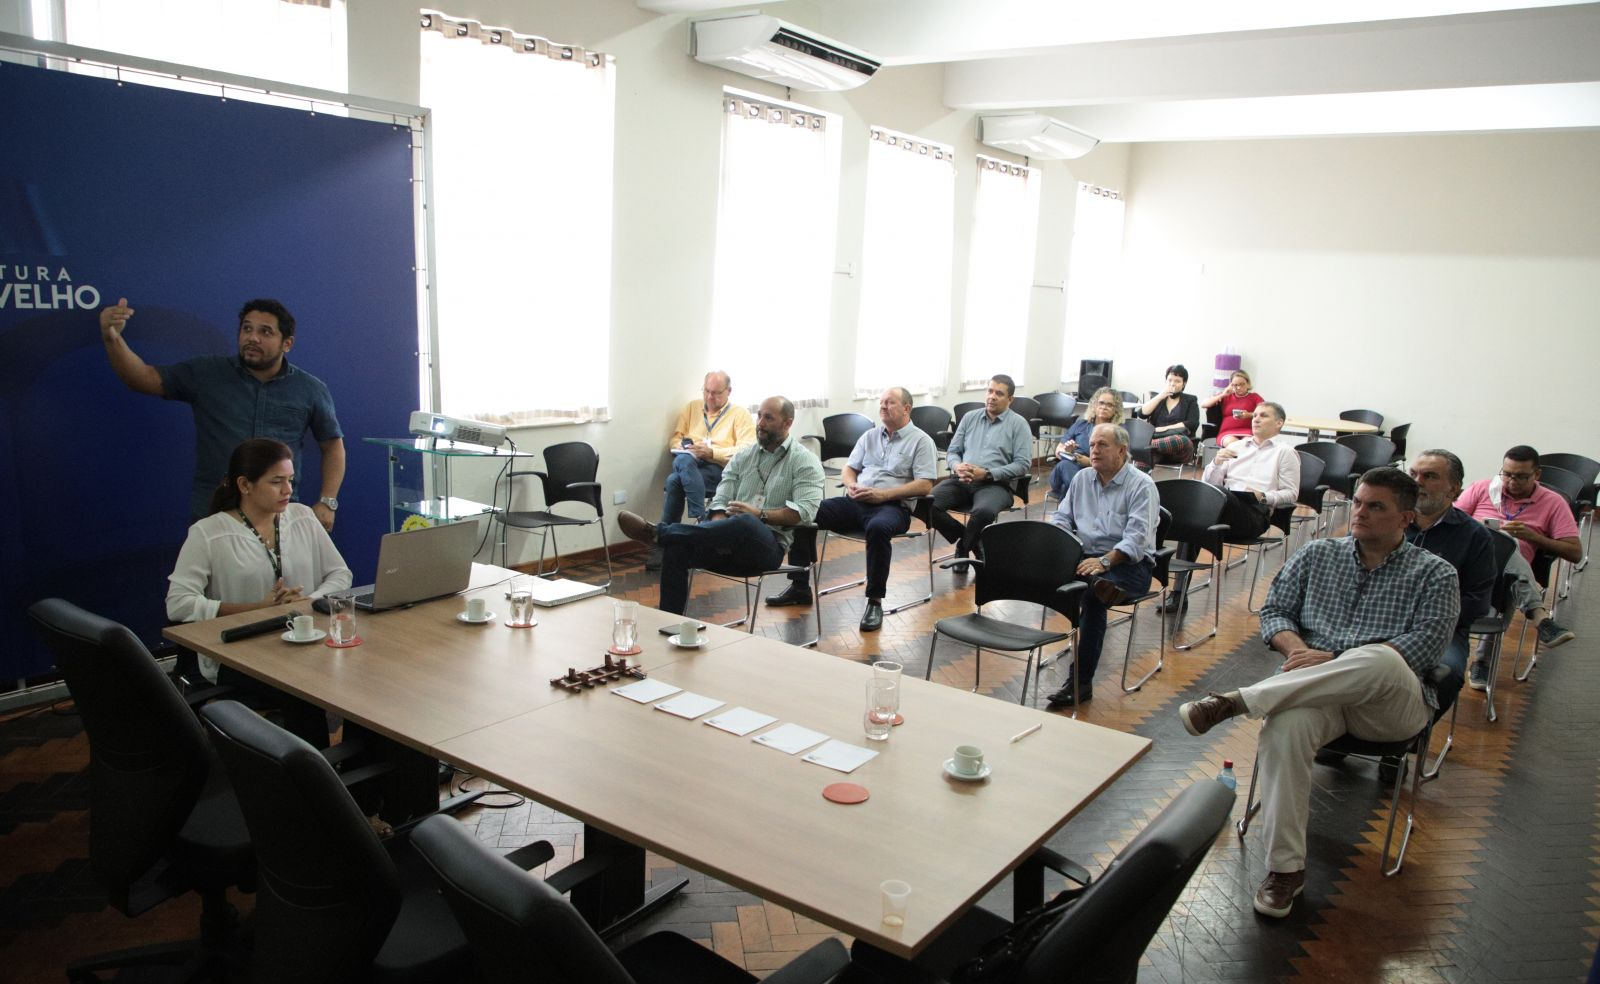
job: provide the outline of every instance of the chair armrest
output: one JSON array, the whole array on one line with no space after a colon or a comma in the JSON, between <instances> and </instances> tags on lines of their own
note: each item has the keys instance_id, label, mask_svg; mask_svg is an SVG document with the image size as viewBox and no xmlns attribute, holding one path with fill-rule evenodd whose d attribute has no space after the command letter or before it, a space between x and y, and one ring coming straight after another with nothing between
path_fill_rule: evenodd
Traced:
<instances>
[{"instance_id":1,"label":"chair armrest","mask_svg":"<svg viewBox=\"0 0 1600 984\"><path fill-rule=\"evenodd\" d=\"M1085 868L1061 854L1047 847L1040 847L1034 853L1032 860L1064 876L1076 884L1086 886L1093 880Z\"/></svg>"},{"instance_id":2,"label":"chair armrest","mask_svg":"<svg viewBox=\"0 0 1600 984\"><path fill-rule=\"evenodd\" d=\"M183 698L191 709L196 708L205 703L215 699L223 698L234 692L234 688L226 685L214 685L182 693Z\"/></svg>"},{"instance_id":3,"label":"chair armrest","mask_svg":"<svg viewBox=\"0 0 1600 984\"><path fill-rule=\"evenodd\" d=\"M1219 523L1217 524L1212 524L1207 527L1208 531L1215 533L1220 532L1228 532L1232 527L1226 523Z\"/></svg>"},{"instance_id":4,"label":"chair armrest","mask_svg":"<svg viewBox=\"0 0 1600 984\"><path fill-rule=\"evenodd\" d=\"M592 488L598 489L602 486L597 482L589 482L576 482L567 484L565 488L569 489Z\"/></svg>"},{"instance_id":5,"label":"chair armrest","mask_svg":"<svg viewBox=\"0 0 1600 984\"><path fill-rule=\"evenodd\" d=\"M1063 595L1070 595L1080 593L1086 590L1088 586L1087 582L1082 580L1065 583L1056 589L1057 593Z\"/></svg>"},{"instance_id":6,"label":"chair armrest","mask_svg":"<svg viewBox=\"0 0 1600 984\"><path fill-rule=\"evenodd\" d=\"M850 965L849 954L837 939L831 937L824 940L769 975L764 979L770 984L821 984L834 978Z\"/></svg>"},{"instance_id":7,"label":"chair armrest","mask_svg":"<svg viewBox=\"0 0 1600 984\"><path fill-rule=\"evenodd\" d=\"M975 566L982 567L983 561L977 558L963 558L953 560L940 564L940 568L947 570L965 566Z\"/></svg>"},{"instance_id":8,"label":"chair armrest","mask_svg":"<svg viewBox=\"0 0 1600 984\"><path fill-rule=\"evenodd\" d=\"M554 847L547 841L540 840L530 843L505 855L506 859L525 871L529 871L546 863L554 857Z\"/></svg>"}]
</instances>

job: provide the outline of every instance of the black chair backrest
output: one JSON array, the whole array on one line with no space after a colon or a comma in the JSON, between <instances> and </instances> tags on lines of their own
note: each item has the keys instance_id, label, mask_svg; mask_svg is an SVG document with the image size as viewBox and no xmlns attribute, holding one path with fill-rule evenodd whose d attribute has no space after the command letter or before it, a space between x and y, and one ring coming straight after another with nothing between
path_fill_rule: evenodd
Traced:
<instances>
[{"instance_id":1,"label":"black chair backrest","mask_svg":"<svg viewBox=\"0 0 1600 984\"><path fill-rule=\"evenodd\" d=\"M1077 382L1076 396L1081 401L1087 401L1098 389L1110 386L1108 378L1100 374L1082 374Z\"/></svg>"},{"instance_id":2,"label":"black chair backrest","mask_svg":"<svg viewBox=\"0 0 1600 984\"><path fill-rule=\"evenodd\" d=\"M1027 397L1014 397L1010 409L1021 416L1029 423L1030 431L1037 437L1041 421L1039 404L1034 399Z\"/></svg>"},{"instance_id":3,"label":"black chair backrest","mask_svg":"<svg viewBox=\"0 0 1600 984\"><path fill-rule=\"evenodd\" d=\"M1497 529L1492 531L1495 570L1497 574L1491 593L1490 603L1496 612L1503 618L1508 617L1510 609L1510 590L1515 580L1515 576L1505 572L1505 567L1511 556L1518 548L1518 541L1507 533Z\"/></svg>"},{"instance_id":4,"label":"black chair backrest","mask_svg":"<svg viewBox=\"0 0 1600 984\"><path fill-rule=\"evenodd\" d=\"M1154 427L1146 419L1129 417L1121 425L1129 434L1129 455L1131 460L1141 463L1148 467L1154 464L1150 444L1154 436Z\"/></svg>"},{"instance_id":5,"label":"black chair backrest","mask_svg":"<svg viewBox=\"0 0 1600 984\"><path fill-rule=\"evenodd\" d=\"M1339 419L1368 424L1381 429L1384 419L1383 415L1375 411L1366 409L1345 410L1339 414Z\"/></svg>"},{"instance_id":6,"label":"black chair backrest","mask_svg":"<svg viewBox=\"0 0 1600 984\"><path fill-rule=\"evenodd\" d=\"M1397 425L1389 429L1388 437L1394 444L1394 461L1403 461L1406 456L1406 444L1409 434L1410 422L1405 424Z\"/></svg>"},{"instance_id":7,"label":"black chair backrest","mask_svg":"<svg viewBox=\"0 0 1600 984\"><path fill-rule=\"evenodd\" d=\"M990 525L982 531L981 540L984 563L979 567L974 586L975 604L980 607L993 601L1017 600L1042 605L1067 617L1076 625L1082 600L1079 595L1065 596L1057 593L1058 588L1077 579L1076 569L1082 557L1082 544L1074 535L1048 522L1021 520Z\"/></svg>"},{"instance_id":8,"label":"black chair backrest","mask_svg":"<svg viewBox=\"0 0 1600 984\"><path fill-rule=\"evenodd\" d=\"M1034 396L1037 407L1037 415L1045 426L1061 428L1070 427L1077 418L1076 408L1077 404L1073 397L1057 392L1051 392Z\"/></svg>"},{"instance_id":9,"label":"black chair backrest","mask_svg":"<svg viewBox=\"0 0 1600 984\"><path fill-rule=\"evenodd\" d=\"M482 978L491 984L581 981L597 984L632 984L632 977L563 895L481 844L459 821L436 813L412 830L412 846L433 874L441 892L463 928Z\"/></svg>"},{"instance_id":10,"label":"black chair backrest","mask_svg":"<svg viewBox=\"0 0 1600 984\"><path fill-rule=\"evenodd\" d=\"M384 943L399 911L402 897L398 872L361 812L326 759L315 748L234 701L214 701L200 710L232 782L257 854L259 868L251 960L253 981L343 981L360 977Z\"/></svg>"},{"instance_id":11,"label":"black chair backrest","mask_svg":"<svg viewBox=\"0 0 1600 984\"><path fill-rule=\"evenodd\" d=\"M1585 493L1581 498L1592 502L1594 498L1593 489L1600 477L1600 461L1574 453L1552 453L1539 455L1541 468L1562 468L1579 476L1584 481Z\"/></svg>"},{"instance_id":12,"label":"black chair backrest","mask_svg":"<svg viewBox=\"0 0 1600 984\"><path fill-rule=\"evenodd\" d=\"M545 503L548 507L566 501L582 502L594 508L597 514L603 515L601 489L595 485L568 488L574 483L595 483L598 469L598 456L592 446L585 442L568 442L548 446L540 452L547 466L542 472L517 471L513 476L537 474L541 479Z\"/></svg>"},{"instance_id":13,"label":"black chair backrest","mask_svg":"<svg viewBox=\"0 0 1600 984\"><path fill-rule=\"evenodd\" d=\"M953 411L953 427L959 427L961 420L966 414L974 411L979 412L985 411L986 404L982 402L962 402L956 404Z\"/></svg>"},{"instance_id":14,"label":"black chair backrest","mask_svg":"<svg viewBox=\"0 0 1600 984\"><path fill-rule=\"evenodd\" d=\"M874 422L862 414L856 413L845 413L827 416L823 420L823 437L820 458L824 460L848 457L852 452L858 439L873 428Z\"/></svg>"},{"instance_id":15,"label":"black chair backrest","mask_svg":"<svg viewBox=\"0 0 1600 984\"><path fill-rule=\"evenodd\" d=\"M119 910L133 915L128 890L167 853L194 809L212 767L204 732L191 710L142 643L125 626L93 614L57 597L31 604L29 614L75 700L90 747L90 868Z\"/></svg>"},{"instance_id":16,"label":"black chair backrest","mask_svg":"<svg viewBox=\"0 0 1600 984\"><path fill-rule=\"evenodd\" d=\"M1550 488L1562 495L1571 503L1579 500L1586 484L1581 476L1564 468L1545 465L1542 456L1538 483Z\"/></svg>"},{"instance_id":17,"label":"black chair backrest","mask_svg":"<svg viewBox=\"0 0 1600 984\"><path fill-rule=\"evenodd\" d=\"M1214 780L1200 780L1186 788L1132 840L1043 937L1026 960L1017 979L1020 984L1053 984L1065 980L1093 982L1134 982L1141 957L1226 823L1236 798L1235 791Z\"/></svg>"},{"instance_id":18,"label":"black chair backrest","mask_svg":"<svg viewBox=\"0 0 1600 984\"><path fill-rule=\"evenodd\" d=\"M1355 458L1351 471L1359 475L1370 469L1390 465L1394 459L1395 446L1389 439L1373 435L1344 435L1337 438L1337 443L1347 447L1355 452Z\"/></svg>"},{"instance_id":19,"label":"black chair backrest","mask_svg":"<svg viewBox=\"0 0 1600 984\"><path fill-rule=\"evenodd\" d=\"M951 413L943 407L929 404L913 407L911 411L911 422L929 436L935 438L950 431L952 423Z\"/></svg>"},{"instance_id":20,"label":"black chair backrest","mask_svg":"<svg viewBox=\"0 0 1600 984\"><path fill-rule=\"evenodd\" d=\"M1300 445L1296 448L1301 454L1314 456L1324 462L1322 484L1348 497L1353 494L1353 480L1351 476L1355 470L1356 452L1342 443L1319 441Z\"/></svg>"},{"instance_id":21,"label":"black chair backrest","mask_svg":"<svg viewBox=\"0 0 1600 984\"><path fill-rule=\"evenodd\" d=\"M1313 454L1307 454L1302 446L1297 451L1300 463L1300 479L1297 502L1321 510L1322 493L1318 490L1321 485L1326 463L1324 459Z\"/></svg>"},{"instance_id":22,"label":"black chair backrest","mask_svg":"<svg viewBox=\"0 0 1600 984\"><path fill-rule=\"evenodd\" d=\"M1228 493L1205 482L1191 479L1170 479L1156 483L1160 505L1171 514L1171 521L1165 534L1166 538L1210 550L1214 554L1220 554L1222 531L1211 531L1209 527L1220 524Z\"/></svg>"}]
</instances>

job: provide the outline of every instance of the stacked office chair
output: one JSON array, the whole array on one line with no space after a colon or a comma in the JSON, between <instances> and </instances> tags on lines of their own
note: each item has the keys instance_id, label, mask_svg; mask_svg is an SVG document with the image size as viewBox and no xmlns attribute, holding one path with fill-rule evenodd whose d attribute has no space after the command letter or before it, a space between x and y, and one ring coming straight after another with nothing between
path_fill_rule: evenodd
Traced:
<instances>
[{"instance_id":1,"label":"stacked office chair","mask_svg":"<svg viewBox=\"0 0 1600 984\"><path fill-rule=\"evenodd\" d=\"M1596 503L1597 483L1600 479L1600 461L1576 453L1551 453L1540 456L1541 468L1561 468L1578 476L1583 481L1583 486L1574 498L1580 512L1580 526L1585 533L1585 557L1576 568L1580 572L1587 567L1588 541L1592 536L1594 508Z\"/></svg>"},{"instance_id":2,"label":"stacked office chair","mask_svg":"<svg viewBox=\"0 0 1600 984\"><path fill-rule=\"evenodd\" d=\"M951 412L942 407L930 403L913 407L911 411L911 422L932 438L937 449L942 453L947 450L953 434L953 418Z\"/></svg>"},{"instance_id":3,"label":"stacked office chair","mask_svg":"<svg viewBox=\"0 0 1600 984\"><path fill-rule=\"evenodd\" d=\"M1041 430L1048 427L1052 433L1049 435L1051 447L1047 448L1046 460L1053 460L1048 453L1059 440L1060 435L1073 425L1079 414L1077 401L1069 395L1057 392L1051 392L1037 395L1033 398L1037 406L1037 415L1041 422Z\"/></svg>"},{"instance_id":4,"label":"stacked office chair","mask_svg":"<svg viewBox=\"0 0 1600 984\"><path fill-rule=\"evenodd\" d=\"M1203 780L1186 787L1112 861L1098 878L1092 879L1024 957L1013 978L1020 984L1053 984L1060 981L1090 981L1108 984L1132 984L1138 977L1140 959L1225 825L1237 792L1215 780ZM1013 927L1009 921L976 905L938 936L911 962L857 940L851 950L852 965L872 980L895 984L951 980L961 967ZM1087 877L1083 869L1045 847L1031 862L1063 872L1074 881Z\"/></svg>"},{"instance_id":5,"label":"stacked office chair","mask_svg":"<svg viewBox=\"0 0 1600 984\"><path fill-rule=\"evenodd\" d=\"M555 566L548 574L553 575L560 572L560 553L555 534L558 528L597 525L600 531L607 564L608 578L605 586L609 588L613 577L603 512L602 486L597 481L598 455L587 442L567 442L546 447L542 453L547 466L545 470L512 470L508 472L507 510L496 517L506 530L512 528L542 532L538 573L542 576L546 574L543 566L547 545L553 549ZM545 504L544 510L521 510L513 508L513 496L520 480L539 478ZM587 518L553 512L555 506L566 502L578 503L593 510L594 516ZM508 537L503 530L501 543L502 565L508 564Z\"/></svg>"},{"instance_id":6,"label":"stacked office chair","mask_svg":"<svg viewBox=\"0 0 1600 984\"><path fill-rule=\"evenodd\" d=\"M1394 445L1393 457L1390 463L1403 467L1407 456L1407 442L1411 423L1406 423L1390 427L1387 437Z\"/></svg>"},{"instance_id":7,"label":"stacked office chair","mask_svg":"<svg viewBox=\"0 0 1600 984\"><path fill-rule=\"evenodd\" d=\"M1337 528L1337 524L1331 518L1325 522L1321 518L1321 506L1326 503L1326 493L1336 492L1341 497L1332 504L1335 512L1342 507L1348 510L1353 494L1355 482L1359 475L1355 470L1356 452L1346 445L1334 442L1318 441L1300 445L1296 449L1303 455L1310 455L1322 460L1324 467L1322 475L1322 494L1316 497L1319 510L1318 529L1331 530Z\"/></svg>"},{"instance_id":8,"label":"stacked office chair","mask_svg":"<svg viewBox=\"0 0 1600 984\"><path fill-rule=\"evenodd\" d=\"M838 464L829 464L849 457L860 437L874 428L876 422L859 413L844 413L827 416L823 420L823 435L805 435L801 440L817 442L818 458L823 462L825 473L831 477L837 477L841 470Z\"/></svg>"},{"instance_id":9,"label":"stacked office chair","mask_svg":"<svg viewBox=\"0 0 1600 984\"><path fill-rule=\"evenodd\" d=\"M1032 398L1018 396L1013 399L1010 409L1021 416L1028 423L1032 440L1029 465L1031 471L1040 456L1039 448L1043 423L1038 402Z\"/></svg>"},{"instance_id":10,"label":"stacked office chair","mask_svg":"<svg viewBox=\"0 0 1600 984\"><path fill-rule=\"evenodd\" d=\"M471 961L461 929L404 835L381 842L329 764L309 745L233 701L216 701L200 711L236 791L256 851L259 873L250 961L252 981L340 982L355 979L413 984L469 980ZM554 849L538 841L517 855L527 868L551 859Z\"/></svg>"},{"instance_id":11,"label":"stacked office chair","mask_svg":"<svg viewBox=\"0 0 1600 984\"><path fill-rule=\"evenodd\" d=\"M706 947L673 932L657 932L613 953L567 899L545 882L533 878L477 841L461 824L445 817L432 817L421 823L411 835L415 849L466 934L479 978L490 984L580 981L590 984L661 984L691 982L742 984L756 979ZM837 975L849 961L839 941L828 938L765 978L778 984L822 984Z\"/></svg>"},{"instance_id":12,"label":"stacked office chair","mask_svg":"<svg viewBox=\"0 0 1600 984\"><path fill-rule=\"evenodd\" d=\"M1372 410L1364 409L1353 409L1344 411L1339 414L1339 419L1370 425L1378 429L1373 436L1381 436L1384 419L1382 414Z\"/></svg>"},{"instance_id":13,"label":"stacked office chair","mask_svg":"<svg viewBox=\"0 0 1600 984\"><path fill-rule=\"evenodd\" d=\"M1395 444L1387 438L1369 435L1345 435L1337 438L1336 443L1346 446L1355 452L1355 459L1351 471L1357 478L1368 470L1392 465L1395 455Z\"/></svg>"},{"instance_id":14,"label":"stacked office chair","mask_svg":"<svg viewBox=\"0 0 1600 984\"><path fill-rule=\"evenodd\" d=\"M224 894L229 887L254 890L255 858L238 802L191 708L138 639L127 628L56 597L33 603L28 612L72 695L89 741L90 819L89 852L91 874L106 890L113 907L133 918L168 900L193 890L202 901L199 941L151 945L76 961L66 969L69 981L96 981L98 971L171 964L183 967L182 979L201 979L225 972L232 959L234 913Z\"/></svg>"},{"instance_id":15,"label":"stacked office chair","mask_svg":"<svg viewBox=\"0 0 1600 984\"><path fill-rule=\"evenodd\" d=\"M976 568L973 613L938 620L931 642L924 679L930 679L940 635L976 648L974 692L980 685L982 651L987 650L1014 658L1020 653L1026 667L1018 702L1026 702L1029 679L1033 678L1044 648L1073 638L1081 614L1082 596L1087 586L1075 573L1083 552L1080 541L1070 533L1049 523L1027 520L987 526L980 536L983 557L944 562L943 568ZM1006 601L1020 601L1042 606L1038 629L983 613L984 605ZM1064 632L1045 628L1051 610L1065 617L1070 625ZM1077 687L1075 658L1073 680Z\"/></svg>"}]
</instances>

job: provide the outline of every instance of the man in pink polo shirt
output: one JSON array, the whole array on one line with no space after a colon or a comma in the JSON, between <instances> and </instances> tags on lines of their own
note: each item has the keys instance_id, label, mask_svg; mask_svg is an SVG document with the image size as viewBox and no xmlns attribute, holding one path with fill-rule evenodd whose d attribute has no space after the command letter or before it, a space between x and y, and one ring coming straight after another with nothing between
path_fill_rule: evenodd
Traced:
<instances>
[{"instance_id":1,"label":"man in pink polo shirt","mask_svg":"<svg viewBox=\"0 0 1600 984\"><path fill-rule=\"evenodd\" d=\"M1539 588L1530 565L1536 551L1540 550L1575 564L1581 560L1583 549L1570 505L1559 493L1539 485L1539 456L1534 448L1520 444L1506 451L1499 475L1473 483L1457 499L1455 506L1492 528L1498 528L1517 539L1519 550L1511 556L1504 570L1515 578L1510 598L1536 627L1540 646L1548 650L1574 639L1574 632L1556 623L1543 606L1543 591ZM1487 684L1487 666L1481 655L1469 668L1468 683L1475 689L1484 690Z\"/></svg>"}]
</instances>

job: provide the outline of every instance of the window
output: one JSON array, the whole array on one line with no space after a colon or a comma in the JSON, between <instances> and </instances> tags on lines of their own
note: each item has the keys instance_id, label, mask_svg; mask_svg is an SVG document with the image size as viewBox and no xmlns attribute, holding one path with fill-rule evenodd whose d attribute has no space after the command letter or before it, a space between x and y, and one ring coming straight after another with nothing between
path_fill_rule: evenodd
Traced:
<instances>
[{"instance_id":1,"label":"window","mask_svg":"<svg viewBox=\"0 0 1600 984\"><path fill-rule=\"evenodd\" d=\"M613 71L608 56L437 14L426 14L422 34L421 102L432 109L434 275L441 412L511 425L608 420L614 88Z\"/></svg>"},{"instance_id":2,"label":"window","mask_svg":"<svg viewBox=\"0 0 1600 984\"><path fill-rule=\"evenodd\" d=\"M980 155L964 323L961 376L963 389L983 388L994 374L1006 373L1022 385L1034 268L1040 175L1036 170Z\"/></svg>"},{"instance_id":3,"label":"window","mask_svg":"<svg viewBox=\"0 0 1600 984\"><path fill-rule=\"evenodd\" d=\"M729 91L724 98L723 140L713 294L710 367L724 368L733 378L741 401L748 404L779 393L801 406L826 405L832 264L835 240L837 145L831 143L837 120L805 108L755 99ZM757 337L792 340L779 360Z\"/></svg>"},{"instance_id":4,"label":"window","mask_svg":"<svg viewBox=\"0 0 1600 984\"><path fill-rule=\"evenodd\" d=\"M1125 202L1120 192L1080 182L1076 200L1066 293L1065 334L1061 378L1074 386L1078 377L1078 362L1084 353L1074 348L1071 339L1098 333L1102 336L1121 327L1117 304L1121 263Z\"/></svg>"},{"instance_id":5,"label":"window","mask_svg":"<svg viewBox=\"0 0 1600 984\"><path fill-rule=\"evenodd\" d=\"M32 0L34 37L255 78L342 92L348 88L345 0Z\"/></svg>"},{"instance_id":6,"label":"window","mask_svg":"<svg viewBox=\"0 0 1600 984\"><path fill-rule=\"evenodd\" d=\"M875 127L869 141L855 384L857 397L875 397L888 386L905 386L913 392L937 395L943 391L948 363L955 167L951 148Z\"/></svg>"}]
</instances>

